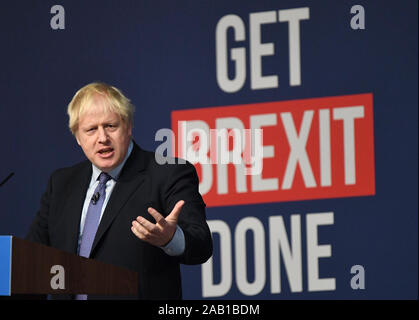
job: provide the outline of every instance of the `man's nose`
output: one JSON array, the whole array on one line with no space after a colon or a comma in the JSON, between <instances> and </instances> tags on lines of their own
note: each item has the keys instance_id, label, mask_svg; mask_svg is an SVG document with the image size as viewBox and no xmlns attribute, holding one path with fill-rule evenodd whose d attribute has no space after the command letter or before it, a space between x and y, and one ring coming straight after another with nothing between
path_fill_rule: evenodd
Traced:
<instances>
[{"instance_id":1,"label":"man's nose","mask_svg":"<svg viewBox=\"0 0 419 320\"><path fill-rule=\"evenodd\" d=\"M104 143L108 140L108 136L106 130L102 127L100 126L98 129L98 140L100 143Z\"/></svg>"}]
</instances>

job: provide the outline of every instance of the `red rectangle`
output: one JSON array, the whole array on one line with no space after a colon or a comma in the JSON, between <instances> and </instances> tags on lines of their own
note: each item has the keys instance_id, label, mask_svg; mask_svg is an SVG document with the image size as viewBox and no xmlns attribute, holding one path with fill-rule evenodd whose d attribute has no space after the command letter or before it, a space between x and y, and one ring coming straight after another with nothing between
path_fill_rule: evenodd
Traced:
<instances>
[{"instance_id":1,"label":"red rectangle","mask_svg":"<svg viewBox=\"0 0 419 320\"><path fill-rule=\"evenodd\" d=\"M177 157L186 158L182 146L186 147L184 124L192 134L194 124L200 127L202 132L207 132L209 136L207 157L211 160L219 143L210 132L211 128L220 130L220 126L229 126L244 129L254 129L257 123L263 131L264 158L262 160L263 167L260 175L243 175L243 167L232 163L224 165L217 163L195 164L200 180L200 190L208 206L218 206L331 198L375 195L374 141L373 124L373 95L369 93L353 95L240 105L183 110L172 112L172 128L176 135L175 148ZM239 153L249 147L248 143L238 143L236 147ZM232 151L234 138L230 137L228 147L223 152ZM202 140L197 132L200 147Z\"/></svg>"}]
</instances>

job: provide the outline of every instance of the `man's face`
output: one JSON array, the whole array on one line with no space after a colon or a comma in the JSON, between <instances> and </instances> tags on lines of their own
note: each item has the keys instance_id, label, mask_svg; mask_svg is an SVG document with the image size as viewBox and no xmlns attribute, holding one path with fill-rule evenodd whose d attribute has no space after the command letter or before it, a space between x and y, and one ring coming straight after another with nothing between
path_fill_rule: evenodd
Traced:
<instances>
[{"instance_id":1,"label":"man's face","mask_svg":"<svg viewBox=\"0 0 419 320\"><path fill-rule=\"evenodd\" d=\"M109 172L121 164L125 157L131 139L132 131L132 125L123 123L119 115L115 113L106 110L104 106L107 102L103 97L95 96L91 106L79 119L78 129L76 133L76 140L83 150L87 158L97 167L104 172Z\"/></svg>"}]
</instances>

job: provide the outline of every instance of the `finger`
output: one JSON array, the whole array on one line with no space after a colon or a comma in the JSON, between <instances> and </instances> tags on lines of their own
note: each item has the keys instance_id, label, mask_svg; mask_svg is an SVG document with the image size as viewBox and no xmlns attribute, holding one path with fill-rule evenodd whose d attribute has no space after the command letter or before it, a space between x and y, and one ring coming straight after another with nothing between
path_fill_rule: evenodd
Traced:
<instances>
[{"instance_id":1,"label":"finger","mask_svg":"<svg viewBox=\"0 0 419 320\"><path fill-rule=\"evenodd\" d=\"M144 233L144 230L142 230L138 223L136 223L133 221L131 228L131 230L139 239L144 240L146 239L146 237Z\"/></svg>"},{"instance_id":2,"label":"finger","mask_svg":"<svg viewBox=\"0 0 419 320\"><path fill-rule=\"evenodd\" d=\"M152 216L155 220L157 224L164 225L166 223L165 219L158 211L151 207L150 208L149 206L148 211Z\"/></svg>"},{"instance_id":3,"label":"finger","mask_svg":"<svg viewBox=\"0 0 419 320\"><path fill-rule=\"evenodd\" d=\"M156 225L152 223L146 219L140 216L138 216L136 220L140 225L146 229L151 232L155 231Z\"/></svg>"},{"instance_id":4,"label":"finger","mask_svg":"<svg viewBox=\"0 0 419 320\"><path fill-rule=\"evenodd\" d=\"M134 227L134 229L143 241L144 240L149 240L155 238L155 234L147 229L139 223L137 221L133 221L132 224L132 230Z\"/></svg>"},{"instance_id":5,"label":"finger","mask_svg":"<svg viewBox=\"0 0 419 320\"><path fill-rule=\"evenodd\" d=\"M135 236L141 240L149 243L156 246L161 246L163 242L162 241L159 236L155 234L150 232L142 226L136 221L134 221L133 220L131 229Z\"/></svg>"},{"instance_id":6,"label":"finger","mask_svg":"<svg viewBox=\"0 0 419 320\"><path fill-rule=\"evenodd\" d=\"M175 219L177 222L178 217L185 202L184 200L179 200L181 201L178 201L172 211L169 215L168 218Z\"/></svg>"}]
</instances>

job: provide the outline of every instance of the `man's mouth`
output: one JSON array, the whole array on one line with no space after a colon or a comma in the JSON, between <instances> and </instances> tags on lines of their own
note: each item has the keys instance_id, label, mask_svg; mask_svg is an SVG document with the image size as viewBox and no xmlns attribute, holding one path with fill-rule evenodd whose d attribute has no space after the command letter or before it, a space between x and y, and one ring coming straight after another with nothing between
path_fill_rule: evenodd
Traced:
<instances>
[{"instance_id":1,"label":"man's mouth","mask_svg":"<svg viewBox=\"0 0 419 320\"><path fill-rule=\"evenodd\" d=\"M103 148L98 151L98 153L102 156L108 156L112 154L114 150L114 149L110 147L105 147L107 148Z\"/></svg>"}]
</instances>

